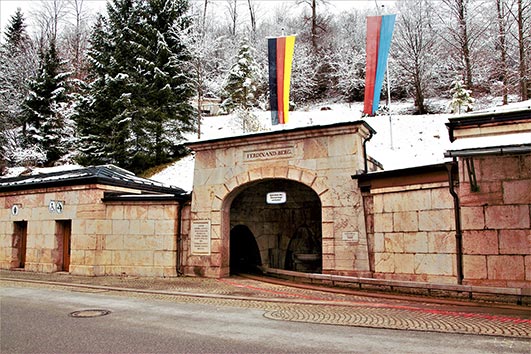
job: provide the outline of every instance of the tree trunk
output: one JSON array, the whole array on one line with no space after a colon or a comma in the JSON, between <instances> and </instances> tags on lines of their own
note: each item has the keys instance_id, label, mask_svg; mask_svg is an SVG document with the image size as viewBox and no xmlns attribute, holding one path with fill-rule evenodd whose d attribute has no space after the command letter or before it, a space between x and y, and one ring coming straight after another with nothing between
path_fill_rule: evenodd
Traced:
<instances>
[{"instance_id":1,"label":"tree trunk","mask_svg":"<svg viewBox=\"0 0 531 354\"><path fill-rule=\"evenodd\" d=\"M203 95L203 86L202 88L203 80L203 75L202 70L203 66L201 57L198 57L196 62L197 80L197 138L200 139L201 137L202 112Z\"/></svg>"},{"instance_id":2,"label":"tree trunk","mask_svg":"<svg viewBox=\"0 0 531 354\"><path fill-rule=\"evenodd\" d=\"M498 35L499 36L498 41L500 51L501 61L499 70L502 81L502 95L503 105L507 105L508 101L508 92L507 61L506 36L505 30L504 17L504 11L502 1L504 0L496 0L497 11L498 27L499 32Z\"/></svg>"},{"instance_id":3,"label":"tree trunk","mask_svg":"<svg viewBox=\"0 0 531 354\"><path fill-rule=\"evenodd\" d=\"M317 3L316 5L316 0L312 0L311 7L312 11L312 15L311 20L312 21L311 34L312 46L315 52L317 52L317 13L316 9Z\"/></svg>"},{"instance_id":4,"label":"tree trunk","mask_svg":"<svg viewBox=\"0 0 531 354\"><path fill-rule=\"evenodd\" d=\"M206 22L206 17L208 4L208 0L204 0L203 18L202 19L202 34L206 33L205 32Z\"/></svg>"},{"instance_id":5,"label":"tree trunk","mask_svg":"<svg viewBox=\"0 0 531 354\"><path fill-rule=\"evenodd\" d=\"M249 13L250 13L251 28L253 37L253 41L255 39L256 31L256 15L255 10L252 5L252 1L250 0L248 0Z\"/></svg>"},{"instance_id":6,"label":"tree trunk","mask_svg":"<svg viewBox=\"0 0 531 354\"><path fill-rule=\"evenodd\" d=\"M529 98L529 82L527 78L527 69L526 52L524 34L524 18L523 13L525 9L523 5L523 0L518 0L518 32L519 54L519 63L520 88L521 100L524 101Z\"/></svg>"},{"instance_id":7,"label":"tree trunk","mask_svg":"<svg viewBox=\"0 0 531 354\"><path fill-rule=\"evenodd\" d=\"M227 7L229 14L231 22L230 25L230 32L232 36L236 36L237 16L237 0L227 0Z\"/></svg>"},{"instance_id":8,"label":"tree trunk","mask_svg":"<svg viewBox=\"0 0 531 354\"><path fill-rule=\"evenodd\" d=\"M197 96L197 138L200 139L201 137L202 112L203 94L203 66L201 54L200 53L196 59L196 68L197 80L196 84ZM209 0L204 0L204 5L202 21L202 26L200 36L200 45L203 46L204 44L206 29L206 21L207 9Z\"/></svg>"},{"instance_id":9,"label":"tree trunk","mask_svg":"<svg viewBox=\"0 0 531 354\"><path fill-rule=\"evenodd\" d=\"M424 103L424 97L423 93L421 75L419 71L418 72L418 67L417 65L414 76L415 98L415 105L417 106L418 110L418 114L423 115L421 114L426 114L426 109Z\"/></svg>"},{"instance_id":10,"label":"tree trunk","mask_svg":"<svg viewBox=\"0 0 531 354\"><path fill-rule=\"evenodd\" d=\"M470 89L473 83L472 78L472 74L470 57L469 42L467 27L467 11L465 3L466 0L456 0L457 9L460 34L461 44L462 57L465 68L465 82L466 86Z\"/></svg>"}]
</instances>

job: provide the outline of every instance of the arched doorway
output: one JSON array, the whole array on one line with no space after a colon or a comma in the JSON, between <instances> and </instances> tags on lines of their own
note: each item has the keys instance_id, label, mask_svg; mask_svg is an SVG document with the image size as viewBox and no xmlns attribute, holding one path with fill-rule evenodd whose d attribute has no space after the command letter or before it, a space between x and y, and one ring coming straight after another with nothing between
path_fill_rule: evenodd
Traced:
<instances>
[{"instance_id":1,"label":"arched doorway","mask_svg":"<svg viewBox=\"0 0 531 354\"><path fill-rule=\"evenodd\" d=\"M309 187L299 182L285 179L267 179L243 185L233 200L230 207L230 227L231 231L230 244L230 268L232 273L239 269L242 259L238 260L234 253L240 258L244 256L243 261L257 250L258 256L245 261L254 265L259 260L261 266L268 268L284 269L305 272L322 272L322 229L321 202L318 195ZM275 200L267 199L270 193L285 195L285 199ZM233 236L235 231L245 236Z\"/></svg>"},{"instance_id":2,"label":"arched doorway","mask_svg":"<svg viewBox=\"0 0 531 354\"><path fill-rule=\"evenodd\" d=\"M254 273L259 272L259 268L262 264L259 250L254 236L247 226L241 225L237 225L230 231L230 266L231 274L242 273Z\"/></svg>"}]
</instances>

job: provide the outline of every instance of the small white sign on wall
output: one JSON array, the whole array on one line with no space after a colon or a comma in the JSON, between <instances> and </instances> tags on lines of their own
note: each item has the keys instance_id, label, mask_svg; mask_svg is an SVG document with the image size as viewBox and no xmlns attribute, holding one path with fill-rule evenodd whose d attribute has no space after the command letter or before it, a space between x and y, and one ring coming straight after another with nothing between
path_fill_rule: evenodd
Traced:
<instances>
[{"instance_id":1,"label":"small white sign on wall","mask_svg":"<svg viewBox=\"0 0 531 354\"><path fill-rule=\"evenodd\" d=\"M64 206L65 202L60 200L50 200L48 205L48 209L50 213L53 213L62 214L64 210Z\"/></svg>"},{"instance_id":2,"label":"small white sign on wall","mask_svg":"<svg viewBox=\"0 0 531 354\"><path fill-rule=\"evenodd\" d=\"M286 193L287 192L271 192L266 194L266 200L267 204L281 204L286 203L287 198Z\"/></svg>"},{"instance_id":3,"label":"small white sign on wall","mask_svg":"<svg viewBox=\"0 0 531 354\"><path fill-rule=\"evenodd\" d=\"M19 213L21 206L20 204L14 204L11 208L11 213L13 216L17 216Z\"/></svg>"},{"instance_id":4,"label":"small white sign on wall","mask_svg":"<svg viewBox=\"0 0 531 354\"><path fill-rule=\"evenodd\" d=\"M196 220L192 221L191 228L191 253L194 255L211 255L211 227L210 220Z\"/></svg>"},{"instance_id":5,"label":"small white sign on wall","mask_svg":"<svg viewBox=\"0 0 531 354\"><path fill-rule=\"evenodd\" d=\"M54 213L56 210L56 201L54 200L50 200L49 204L48 205L48 209L50 213Z\"/></svg>"},{"instance_id":6,"label":"small white sign on wall","mask_svg":"<svg viewBox=\"0 0 531 354\"><path fill-rule=\"evenodd\" d=\"M346 231L342 233L342 240L344 241L357 242L359 241L359 237L358 232L352 231Z\"/></svg>"}]
</instances>

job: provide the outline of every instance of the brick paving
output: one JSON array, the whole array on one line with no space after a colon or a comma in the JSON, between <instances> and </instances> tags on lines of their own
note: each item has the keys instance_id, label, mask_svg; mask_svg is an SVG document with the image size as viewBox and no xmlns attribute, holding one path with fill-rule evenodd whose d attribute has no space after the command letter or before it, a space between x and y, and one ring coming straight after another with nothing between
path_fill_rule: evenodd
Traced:
<instances>
[{"instance_id":1,"label":"brick paving","mask_svg":"<svg viewBox=\"0 0 531 354\"><path fill-rule=\"evenodd\" d=\"M0 285L5 286L29 286L59 288L75 291L99 293L103 292L110 295L135 297L177 302L211 304L218 306L230 306L264 310L264 317L274 320L293 321L323 324L406 330L411 330L526 338L531 339L531 309L524 307L473 306L472 302L463 306L411 301L406 298L400 299L385 299L358 295L334 293L267 283L240 277L234 277L221 279L189 278L185 277L175 278L105 277L86 277L60 273L47 274L12 271L0 271Z\"/></svg>"}]
</instances>

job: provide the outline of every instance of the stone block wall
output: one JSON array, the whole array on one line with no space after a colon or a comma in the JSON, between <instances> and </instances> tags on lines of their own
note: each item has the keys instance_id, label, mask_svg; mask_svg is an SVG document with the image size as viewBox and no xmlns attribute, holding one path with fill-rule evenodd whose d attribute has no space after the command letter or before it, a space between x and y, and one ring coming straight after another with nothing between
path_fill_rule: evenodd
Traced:
<instances>
[{"instance_id":1,"label":"stone block wall","mask_svg":"<svg viewBox=\"0 0 531 354\"><path fill-rule=\"evenodd\" d=\"M62 270L62 238L58 236L58 225L66 221L71 223L69 272L73 274L86 275L111 275L176 276L176 245L178 201L150 202L102 203L104 192L122 190L99 185L87 185L59 188L23 191L0 195L0 269L11 269L16 262L16 250L13 246L13 235L16 221L27 221L27 236L25 270L40 272L53 272ZM64 202L64 210L60 213L49 212L48 205L50 200L59 200ZM13 215L10 208L15 204L20 205L19 214Z\"/></svg>"},{"instance_id":2,"label":"stone block wall","mask_svg":"<svg viewBox=\"0 0 531 354\"><path fill-rule=\"evenodd\" d=\"M181 216L181 234L180 245L177 245L181 256L179 262L179 266L180 270L183 274L194 273L186 269L186 261L185 257L190 253L190 241L191 219L191 207L189 202L182 207Z\"/></svg>"},{"instance_id":3,"label":"stone block wall","mask_svg":"<svg viewBox=\"0 0 531 354\"><path fill-rule=\"evenodd\" d=\"M531 288L531 153L522 155L492 156L475 157L472 159L479 191L472 191L466 164L461 160L459 164L460 186L458 191L461 205L461 211L463 235L463 260L464 284L509 287Z\"/></svg>"},{"instance_id":4,"label":"stone block wall","mask_svg":"<svg viewBox=\"0 0 531 354\"><path fill-rule=\"evenodd\" d=\"M456 250L453 200L449 192L447 183L432 183L374 189L364 196L371 260L371 268L375 278L456 284Z\"/></svg>"}]
</instances>

